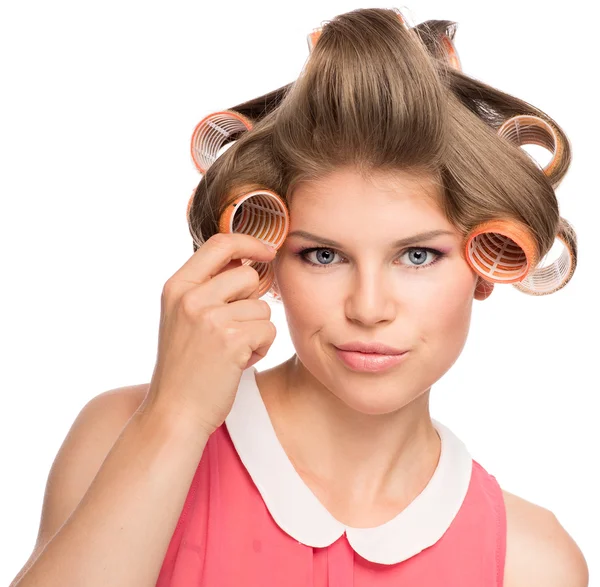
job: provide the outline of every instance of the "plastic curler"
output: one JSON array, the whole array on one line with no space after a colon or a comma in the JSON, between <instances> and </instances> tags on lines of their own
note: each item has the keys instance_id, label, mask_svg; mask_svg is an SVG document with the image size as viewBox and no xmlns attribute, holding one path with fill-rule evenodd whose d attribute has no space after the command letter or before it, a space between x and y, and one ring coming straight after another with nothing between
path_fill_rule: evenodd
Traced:
<instances>
[{"instance_id":1,"label":"plastic curler","mask_svg":"<svg viewBox=\"0 0 600 587\"><path fill-rule=\"evenodd\" d=\"M571 226L566 222L564 218L561 218L561 226L556 237L562 244L563 249L559 257L552 264L545 266L541 266L542 261L538 267L523 280L512 285L520 291L532 295L545 295L553 293L565 286L573 276L576 266L576 239L575 234Z\"/></svg>"},{"instance_id":2,"label":"plastic curler","mask_svg":"<svg viewBox=\"0 0 600 587\"><path fill-rule=\"evenodd\" d=\"M523 280L537 263L537 248L533 237L528 229L523 225L511 220L492 220L478 225L469 235L465 247L465 256L472 269L486 280L495 283L514 283Z\"/></svg>"},{"instance_id":3,"label":"plastic curler","mask_svg":"<svg viewBox=\"0 0 600 587\"><path fill-rule=\"evenodd\" d=\"M253 124L248 118L234 111L225 110L212 113L201 120L194 129L191 140L191 156L195 166L203 175L217 158L222 147L236 138L242 133L253 128Z\"/></svg>"},{"instance_id":4,"label":"plastic curler","mask_svg":"<svg viewBox=\"0 0 600 587\"><path fill-rule=\"evenodd\" d=\"M533 236L525 226L513 220L493 220L481 224L469 234L465 248L465 256L472 269L488 282L511 284L521 292L531 295L545 295L553 293L563 287L570 281L576 266L576 244L574 231L566 221L561 218L561 226L556 237L563 244L563 251L555 261L546 266L542 266L544 259L540 261L537 257L537 249Z\"/></svg>"},{"instance_id":5,"label":"plastic curler","mask_svg":"<svg viewBox=\"0 0 600 587\"><path fill-rule=\"evenodd\" d=\"M284 201L273 191L266 189L254 189L235 198L224 210L219 220L219 232L238 232L251 235L279 249L287 236L289 228L289 214ZM226 144L236 139L237 135L253 129L252 121L235 111L225 110L213 113L202 119L195 128L191 140L191 156L196 167L202 174L212 165L219 155L219 150ZM264 295L271 287L274 277L273 269L271 263L256 262L250 259L246 259L241 261L245 265L250 264L259 274L259 296ZM189 224L189 216L195 193L195 189L187 202L186 215ZM196 245L201 246L205 241L203 234L194 234Z\"/></svg>"},{"instance_id":6,"label":"plastic curler","mask_svg":"<svg viewBox=\"0 0 600 587\"><path fill-rule=\"evenodd\" d=\"M457 52L453 42L447 35L442 35L440 38L440 42L443 48L446 58L446 60L450 66L459 71L462 71L462 66Z\"/></svg>"},{"instance_id":7,"label":"plastic curler","mask_svg":"<svg viewBox=\"0 0 600 587\"><path fill-rule=\"evenodd\" d=\"M226 233L239 233L248 234L279 249L285 240L289 230L289 213L283 200L273 191L266 189L258 189L246 193L233 200L222 213L219 222L219 231ZM272 263L259 262L248 259L244 259L241 264L252 266L259 274L259 296L264 295L271 288L274 278Z\"/></svg>"},{"instance_id":8,"label":"plastic curler","mask_svg":"<svg viewBox=\"0 0 600 587\"><path fill-rule=\"evenodd\" d=\"M322 28L317 28L307 35L308 49L309 47L309 53L311 53L319 38L321 34L322 30Z\"/></svg>"},{"instance_id":9,"label":"plastic curler","mask_svg":"<svg viewBox=\"0 0 600 587\"><path fill-rule=\"evenodd\" d=\"M550 151L553 156L551 160L543 170L552 185L556 187L557 174L559 170L559 164L563 157L564 147L556 132L551 124L537 116L531 115L519 115L510 118L504 122L502 126L498 129L498 135L508 140L518 146L522 146L526 144L531 144L543 147Z\"/></svg>"}]
</instances>

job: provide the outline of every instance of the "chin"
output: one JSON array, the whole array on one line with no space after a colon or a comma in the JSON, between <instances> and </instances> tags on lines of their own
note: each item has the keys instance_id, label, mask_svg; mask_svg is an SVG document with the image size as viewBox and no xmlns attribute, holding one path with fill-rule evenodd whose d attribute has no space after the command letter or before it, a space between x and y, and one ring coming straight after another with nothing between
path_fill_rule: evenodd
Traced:
<instances>
[{"instance_id":1,"label":"chin","mask_svg":"<svg viewBox=\"0 0 600 587\"><path fill-rule=\"evenodd\" d=\"M397 380L384 384L375 380L368 383L361 379L352 383L348 382L343 383L339 394L335 389L331 390L338 399L355 411L363 414L375 416L388 414L400 410L423 393L399 387Z\"/></svg>"}]
</instances>

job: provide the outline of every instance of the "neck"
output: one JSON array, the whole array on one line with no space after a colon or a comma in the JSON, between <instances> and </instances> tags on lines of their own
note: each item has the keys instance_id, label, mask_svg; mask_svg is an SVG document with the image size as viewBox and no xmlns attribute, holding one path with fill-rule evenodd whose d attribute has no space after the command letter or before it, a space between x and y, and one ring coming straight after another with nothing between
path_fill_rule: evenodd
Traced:
<instances>
[{"instance_id":1,"label":"neck","mask_svg":"<svg viewBox=\"0 0 600 587\"><path fill-rule=\"evenodd\" d=\"M427 485L438 463L441 445L439 437L432 423L429 411L429 389L404 406L391 413L374 415L361 413L351 408L318 381L295 356L280 365L257 374L257 383L279 441L298 472L312 488L321 487L329 495L338 500L343 499L349 506L360 503L362 508L383 502L408 505Z\"/></svg>"}]
</instances>

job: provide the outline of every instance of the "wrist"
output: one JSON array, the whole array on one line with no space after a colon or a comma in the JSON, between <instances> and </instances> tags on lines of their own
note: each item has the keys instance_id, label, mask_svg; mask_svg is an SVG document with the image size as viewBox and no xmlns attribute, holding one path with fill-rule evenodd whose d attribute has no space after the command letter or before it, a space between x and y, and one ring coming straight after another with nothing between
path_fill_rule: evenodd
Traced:
<instances>
[{"instance_id":1,"label":"wrist","mask_svg":"<svg viewBox=\"0 0 600 587\"><path fill-rule=\"evenodd\" d=\"M168 437L179 437L187 441L192 442L206 443L214 430L207 425L199 418L195 416L191 410L171 404L167 406L162 405L157 402L152 402L145 399L136 411L136 416L150 427L155 429Z\"/></svg>"}]
</instances>

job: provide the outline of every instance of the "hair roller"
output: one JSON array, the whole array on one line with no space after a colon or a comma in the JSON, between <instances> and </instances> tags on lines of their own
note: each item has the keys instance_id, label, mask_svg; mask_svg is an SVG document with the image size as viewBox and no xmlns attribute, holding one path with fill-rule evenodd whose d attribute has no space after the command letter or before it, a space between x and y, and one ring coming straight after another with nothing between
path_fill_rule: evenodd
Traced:
<instances>
[{"instance_id":1,"label":"hair roller","mask_svg":"<svg viewBox=\"0 0 600 587\"><path fill-rule=\"evenodd\" d=\"M556 238L563 244L563 249L559 257L551 264L543 267L539 266L524 279L521 281L512 285L520 291L532 295L545 295L553 293L565 286L573 276L577 263L577 244L575 231L572 227L565 219L561 217L558 232Z\"/></svg>"},{"instance_id":2,"label":"hair roller","mask_svg":"<svg viewBox=\"0 0 600 587\"><path fill-rule=\"evenodd\" d=\"M537 247L533 236L525 225L512 220L492 220L479 225L468 235L465 247L465 258L475 272L488 281L496 283L514 283L523 280L538 263L537 252Z\"/></svg>"},{"instance_id":3,"label":"hair roller","mask_svg":"<svg viewBox=\"0 0 600 587\"><path fill-rule=\"evenodd\" d=\"M427 20L411 28L425 46L427 50L435 59L444 63L457 71L462 72L462 65L453 41L458 24L451 21L433 20Z\"/></svg>"},{"instance_id":4,"label":"hair roller","mask_svg":"<svg viewBox=\"0 0 600 587\"><path fill-rule=\"evenodd\" d=\"M552 153L552 158L543 171L553 187L557 186L564 174L562 163L564 156L564 146L558 134L550 123L535 115L519 115L507 119L497 131L498 135L518 146L522 146L526 144L531 144L543 147Z\"/></svg>"},{"instance_id":5,"label":"hair roller","mask_svg":"<svg viewBox=\"0 0 600 587\"><path fill-rule=\"evenodd\" d=\"M253 125L250 119L232 110L226 110L212 113L201 120L194 129L191 140L191 156L194 164L200 173L204 173L217 158L221 147L234 140L242 133L252 129Z\"/></svg>"},{"instance_id":6,"label":"hair roller","mask_svg":"<svg viewBox=\"0 0 600 587\"><path fill-rule=\"evenodd\" d=\"M467 261L474 271L488 282L511 284L521 292L531 295L545 295L553 293L565 286L570 280L575 270L577 258L576 238L574 230L566 220L562 218L556 238L563 244L563 250L560 256L548 266L542 266L543 259L538 259L535 241L532 234L524 225L513 220L494 220L483 223L474 229L468 236L465 248L465 254Z\"/></svg>"},{"instance_id":7,"label":"hair roller","mask_svg":"<svg viewBox=\"0 0 600 587\"><path fill-rule=\"evenodd\" d=\"M219 219L219 232L248 234L279 249L286 238L289 230L289 214L283 199L273 191L266 189L254 189L238 196L227 204ZM192 135L191 144L192 159L199 172L204 173L217 158L219 150L226 144L236 139L238 135L253 128L252 122L246 117L232 110L224 110L208 115L199 122ZM274 273L271 263L257 262L246 258L242 263L253 267L259 274L259 297L270 290L274 279ZM204 236L195 232L191 235L198 248L205 242ZM190 225L190 213L196 189L187 202L186 217Z\"/></svg>"},{"instance_id":8,"label":"hair roller","mask_svg":"<svg viewBox=\"0 0 600 587\"><path fill-rule=\"evenodd\" d=\"M439 39L440 45L444 52L445 61L452 67L458 71L462 71L462 66L457 52L453 42L448 35L441 35Z\"/></svg>"},{"instance_id":9,"label":"hair roller","mask_svg":"<svg viewBox=\"0 0 600 587\"><path fill-rule=\"evenodd\" d=\"M289 216L287 207L282 199L273 191L266 189L257 189L243 194L230 202L220 216L219 231L226 233L239 233L248 234L279 249L285 240L289 230ZM271 288L274 278L272 263L259 262L248 259L244 259L241 264L252 266L259 274L259 296L264 295Z\"/></svg>"}]
</instances>

